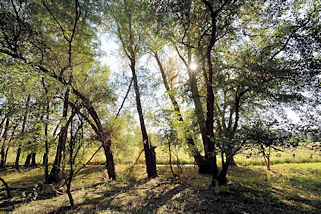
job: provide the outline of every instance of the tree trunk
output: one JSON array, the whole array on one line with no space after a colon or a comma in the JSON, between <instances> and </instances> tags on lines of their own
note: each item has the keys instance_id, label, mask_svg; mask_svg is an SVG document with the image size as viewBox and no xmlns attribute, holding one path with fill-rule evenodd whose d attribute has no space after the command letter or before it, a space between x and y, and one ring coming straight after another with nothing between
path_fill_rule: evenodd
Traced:
<instances>
[{"instance_id":1,"label":"tree trunk","mask_svg":"<svg viewBox=\"0 0 321 214\"><path fill-rule=\"evenodd\" d=\"M79 98L83 100L85 106L88 112L92 118L94 122L94 123L85 115L81 113L79 109L73 104L69 102L69 103L74 109L76 111L86 120L93 129L97 135L98 138L101 142L104 149L104 153L106 158L106 166L108 173L109 178L114 179L116 179L115 164L114 166L113 154L111 148L111 143L110 135L102 126L99 118L97 113L93 107L88 100L77 91L73 89L73 91Z\"/></svg>"},{"instance_id":2,"label":"tree trunk","mask_svg":"<svg viewBox=\"0 0 321 214\"><path fill-rule=\"evenodd\" d=\"M222 168L219 174L213 172L212 181L212 186L214 186L215 188L216 184L217 184L221 186L224 185L226 185L228 181L227 178L228 167L230 166L231 158L232 157L226 157L226 160L224 164L222 164Z\"/></svg>"},{"instance_id":3,"label":"tree trunk","mask_svg":"<svg viewBox=\"0 0 321 214\"><path fill-rule=\"evenodd\" d=\"M105 155L106 159L106 166L109 178L109 179L113 180L116 180L116 174L114 164L113 154L111 148L111 141L105 132L101 135L104 136L101 140Z\"/></svg>"},{"instance_id":4,"label":"tree trunk","mask_svg":"<svg viewBox=\"0 0 321 214\"><path fill-rule=\"evenodd\" d=\"M47 88L43 77L42 79L42 84L45 92L46 98L46 120L44 124L45 145L45 152L43 156L44 173L45 177L45 184L48 184L49 182L49 174L48 157L49 151L48 134L48 124L50 116L50 104L48 94L48 88Z\"/></svg>"},{"instance_id":5,"label":"tree trunk","mask_svg":"<svg viewBox=\"0 0 321 214\"><path fill-rule=\"evenodd\" d=\"M8 153L10 146L15 134L15 131L18 125L18 124L17 122L13 128L10 139L8 143L8 145L6 149L4 163L6 165Z\"/></svg>"},{"instance_id":6,"label":"tree trunk","mask_svg":"<svg viewBox=\"0 0 321 214\"><path fill-rule=\"evenodd\" d=\"M16 157L15 163L15 167L18 171L19 169L19 165L22 148L21 150L21 144L19 144L18 147Z\"/></svg>"},{"instance_id":7,"label":"tree trunk","mask_svg":"<svg viewBox=\"0 0 321 214\"><path fill-rule=\"evenodd\" d=\"M21 132L20 134L23 135L25 131L25 128L28 116L30 98L30 94L29 94L26 101L26 108L25 113L23 118L23 122ZM19 165L22 147L20 140L19 141L16 157L15 163L15 167L18 171L19 169Z\"/></svg>"},{"instance_id":8,"label":"tree trunk","mask_svg":"<svg viewBox=\"0 0 321 214\"><path fill-rule=\"evenodd\" d=\"M71 208L74 208L74 200L71 193L71 186L72 180L74 173L73 164L74 166L74 161L73 157L74 153L74 148L76 139L77 131L74 135L73 132L73 122L71 119L70 128L70 132L69 149L69 164L70 168L69 173L69 177L67 178L66 176L65 178L67 189L66 191L68 196Z\"/></svg>"},{"instance_id":9,"label":"tree trunk","mask_svg":"<svg viewBox=\"0 0 321 214\"><path fill-rule=\"evenodd\" d=\"M9 148L10 148L8 144L5 154L4 165L5 168L6 166L7 160Z\"/></svg>"},{"instance_id":10,"label":"tree trunk","mask_svg":"<svg viewBox=\"0 0 321 214\"><path fill-rule=\"evenodd\" d=\"M59 177L61 164L62 158L62 154L65 150L65 145L67 138L67 132L70 121L73 118L70 118L68 119L69 123L67 121L65 125L62 124L59 137L58 139L58 143L57 147L56 154L54 161L53 166L50 172L48 179L48 183L56 183L59 181ZM67 120L68 109L69 95L69 89L67 89L65 93L64 99L63 112L62 116L63 120Z\"/></svg>"},{"instance_id":11,"label":"tree trunk","mask_svg":"<svg viewBox=\"0 0 321 214\"><path fill-rule=\"evenodd\" d=\"M0 168L5 168L5 143L4 141L1 148L1 152L0 153L1 153L1 157Z\"/></svg>"},{"instance_id":12,"label":"tree trunk","mask_svg":"<svg viewBox=\"0 0 321 214\"><path fill-rule=\"evenodd\" d=\"M135 69L135 59L131 59L131 65L130 65L133 77L135 93L136 97L136 104L137 110L139 117L142 135L145 155L145 159L146 167L148 178L153 178L157 177L156 161L156 157L155 152L152 151L152 147L149 141L148 137L144 120L142 108L140 98L140 94L138 84L138 82Z\"/></svg>"},{"instance_id":13,"label":"tree trunk","mask_svg":"<svg viewBox=\"0 0 321 214\"><path fill-rule=\"evenodd\" d=\"M71 193L71 182L68 182L67 185L67 190L66 190L69 200L71 208L74 208L75 204L74 205L74 200Z\"/></svg>"},{"instance_id":14,"label":"tree trunk","mask_svg":"<svg viewBox=\"0 0 321 214\"><path fill-rule=\"evenodd\" d=\"M168 140L168 145L169 159L169 163L171 172L173 176L173 177L177 177L177 176L174 172L172 165L172 158L171 143L169 138Z\"/></svg>"},{"instance_id":15,"label":"tree trunk","mask_svg":"<svg viewBox=\"0 0 321 214\"><path fill-rule=\"evenodd\" d=\"M24 166L25 168L26 166L26 168L30 166L31 158L32 157L32 153L31 153L27 155L26 160Z\"/></svg>"},{"instance_id":16,"label":"tree trunk","mask_svg":"<svg viewBox=\"0 0 321 214\"><path fill-rule=\"evenodd\" d=\"M237 165L235 161L234 156L232 156L231 160L230 167L237 167Z\"/></svg>"},{"instance_id":17,"label":"tree trunk","mask_svg":"<svg viewBox=\"0 0 321 214\"><path fill-rule=\"evenodd\" d=\"M1 157L0 168L5 168L6 163L5 161L6 157L5 153L6 155L6 146L7 134L9 127L9 118L6 119L6 120L4 132L2 136L3 140L3 142L1 148L1 153L0 151Z\"/></svg>"},{"instance_id":18,"label":"tree trunk","mask_svg":"<svg viewBox=\"0 0 321 214\"><path fill-rule=\"evenodd\" d=\"M48 164L48 156L46 152L43 154L42 163L42 165L46 166L44 165ZM46 174L46 173L45 172L45 174Z\"/></svg>"},{"instance_id":19,"label":"tree trunk","mask_svg":"<svg viewBox=\"0 0 321 214\"><path fill-rule=\"evenodd\" d=\"M10 189L8 185L3 178L0 177L0 180L4 185L7 192L7 197L10 198L11 198Z\"/></svg>"},{"instance_id":20,"label":"tree trunk","mask_svg":"<svg viewBox=\"0 0 321 214\"><path fill-rule=\"evenodd\" d=\"M270 156L268 154L267 159L267 170L270 171L271 170L270 163Z\"/></svg>"},{"instance_id":21,"label":"tree trunk","mask_svg":"<svg viewBox=\"0 0 321 214\"><path fill-rule=\"evenodd\" d=\"M189 47L188 52L188 62L186 62L186 61L177 48L176 49L177 53L184 63L188 72L189 78L189 82L191 89L193 102L195 107L195 115L196 115L200 130L204 149L205 155L205 157L200 160L200 156L196 159L200 161L199 173L210 174L211 174L214 169L217 173L216 157L214 151L214 145L211 145L211 136L212 136L210 132L207 128L202 105L197 84L197 80L194 72L190 69L189 65L191 62L191 51Z\"/></svg>"},{"instance_id":22,"label":"tree trunk","mask_svg":"<svg viewBox=\"0 0 321 214\"><path fill-rule=\"evenodd\" d=\"M150 145L151 162L152 172L152 177L157 177L157 171L156 164L157 166L156 157L155 146Z\"/></svg>"},{"instance_id":23,"label":"tree trunk","mask_svg":"<svg viewBox=\"0 0 321 214\"><path fill-rule=\"evenodd\" d=\"M166 91L170 98L172 104L180 122L184 122L184 120L179 107L178 103L173 95L169 86L166 74L160 59L157 53L157 52L153 54L155 58L159 67L163 81ZM198 166L200 172L206 171L205 168L205 162L204 158L200 153L196 147L193 139L189 130L185 128L186 134L186 142L189 148L192 152L193 157L195 162Z\"/></svg>"},{"instance_id":24,"label":"tree trunk","mask_svg":"<svg viewBox=\"0 0 321 214\"><path fill-rule=\"evenodd\" d=\"M206 58L208 69L205 68L205 61L202 62L202 71L204 79L206 86L206 114L205 127L203 128L202 135L204 147L205 155L205 159L209 161L210 170L213 174L213 175L218 173L218 170L216 158L216 149L214 131L214 103L215 103L213 87L213 72L212 55L211 53L213 48L216 41L216 15L211 14L211 34L209 42L207 46Z\"/></svg>"},{"instance_id":25,"label":"tree trunk","mask_svg":"<svg viewBox=\"0 0 321 214\"><path fill-rule=\"evenodd\" d=\"M267 156L267 170L269 170L270 172L271 168L270 158L271 154L271 146L269 146L269 148Z\"/></svg>"},{"instance_id":26,"label":"tree trunk","mask_svg":"<svg viewBox=\"0 0 321 214\"><path fill-rule=\"evenodd\" d=\"M31 156L31 167L36 168L37 167L36 160L36 153L32 153Z\"/></svg>"}]
</instances>

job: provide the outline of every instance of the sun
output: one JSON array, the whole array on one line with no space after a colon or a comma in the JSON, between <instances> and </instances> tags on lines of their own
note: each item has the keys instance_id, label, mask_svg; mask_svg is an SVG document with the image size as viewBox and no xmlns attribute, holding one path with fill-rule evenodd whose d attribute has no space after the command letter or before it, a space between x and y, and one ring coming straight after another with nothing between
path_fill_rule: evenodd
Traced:
<instances>
[{"instance_id":1,"label":"sun","mask_svg":"<svg viewBox=\"0 0 321 214\"><path fill-rule=\"evenodd\" d=\"M191 63L189 67L190 67L191 70L196 70L198 66L197 65L196 63Z\"/></svg>"}]
</instances>

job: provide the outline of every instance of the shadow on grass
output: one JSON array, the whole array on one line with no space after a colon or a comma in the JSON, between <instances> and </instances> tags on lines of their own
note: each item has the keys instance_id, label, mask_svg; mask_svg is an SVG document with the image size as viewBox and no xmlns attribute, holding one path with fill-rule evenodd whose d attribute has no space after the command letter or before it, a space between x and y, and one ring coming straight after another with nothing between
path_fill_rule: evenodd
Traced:
<instances>
[{"instance_id":1,"label":"shadow on grass","mask_svg":"<svg viewBox=\"0 0 321 214\"><path fill-rule=\"evenodd\" d=\"M131 210L131 213L138 213L136 214L145 213L156 213L158 210L160 208L169 202L174 196L178 195L182 192L188 187L184 185L178 185L162 194L159 196L153 197L153 196L149 198L148 199L145 203L145 205L140 207L139 209L135 209Z\"/></svg>"},{"instance_id":2,"label":"shadow on grass","mask_svg":"<svg viewBox=\"0 0 321 214\"><path fill-rule=\"evenodd\" d=\"M290 184L299 188L302 190L304 190L315 194L320 196L321 198L321 183L319 179L308 178L304 177L298 177L294 178L290 178L289 180Z\"/></svg>"},{"instance_id":3,"label":"shadow on grass","mask_svg":"<svg viewBox=\"0 0 321 214\"><path fill-rule=\"evenodd\" d=\"M75 213L92 213L104 211L108 213L120 212L121 213L226 213L283 213L287 214L294 213L319 213L320 209L320 201L313 201L298 195L292 195L285 189L273 187L273 183L278 182L278 177L272 178L268 177L265 169L240 168L231 169L228 179L231 181L228 186L214 188L210 187L210 177L197 174L197 169L192 168L184 169L185 175L181 175L181 180L169 179L168 176L150 180L146 178L126 183L125 182L117 181L104 184L100 183L86 186L85 190L86 194L94 193L95 197L88 196L82 203L77 204L78 210L70 211L70 206L61 206L49 214L70 212ZM295 185L303 186L301 188L309 192L319 194L320 185L316 180L310 181L300 177L298 180L289 180ZM95 169L86 171L91 174ZM306 183L311 183L307 187ZM99 188L100 184L104 188Z\"/></svg>"},{"instance_id":4,"label":"shadow on grass","mask_svg":"<svg viewBox=\"0 0 321 214\"><path fill-rule=\"evenodd\" d=\"M290 193L286 190L280 189L273 187L273 183L282 182L282 175L277 175L274 177L267 176L267 172L263 169L252 170L248 168L236 168L231 173L231 179L234 181L232 186L231 191L235 193L239 193L239 197L234 197L234 200L242 207L248 207L243 211L250 213L320 213L321 205L321 200L317 201L304 198L296 194L296 195ZM320 195L320 183L310 182L307 179L302 182L302 190ZM297 188L298 182L291 179L289 179L293 181L290 185ZM305 185L308 183L313 183L316 185L313 189Z\"/></svg>"},{"instance_id":5,"label":"shadow on grass","mask_svg":"<svg viewBox=\"0 0 321 214\"><path fill-rule=\"evenodd\" d=\"M31 200L30 198L23 198L22 196L23 194L27 196L34 193L33 187L39 183L43 182L44 178L42 174L37 172L31 172L35 170L39 171L43 169L39 168L22 168L18 171L10 168L4 172L1 172L1 175L5 174L6 176L10 173L17 173L16 177L11 179L7 180L10 190L12 196L11 199L5 199L0 193L0 211L7 211L5 212L13 211L15 207L16 207L20 204L27 202ZM52 198L56 196L56 194L39 194L37 198L42 200L43 199L48 199Z\"/></svg>"},{"instance_id":6,"label":"shadow on grass","mask_svg":"<svg viewBox=\"0 0 321 214\"><path fill-rule=\"evenodd\" d=\"M96 209L102 210L104 209L108 209L119 210L119 208L115 206L111 205L111 202L118 194L123 193L135 188L137 186L142 185L148 182L151 179L145 178L139 180L135 182L129 182L128 184L124 184L116 182L115 184L108 184L106 185L111 185L111 189L109 190L101 191L97 191L94 193L100 195L100 196L93 199L86 199L84 202L77 204L78 207L82 207L82 211L88 212L90 213L94 211ZM102 183L98 184L95 184L91 186L87 186L86 189L95 188L99 185L104 184ZM86 208L86 206L93 206L95 207L91 208ZM56 213L56 211L51 213L50 214ZM121 185L117 187L117 183L118 185L120 184ZM97 205L101 205L98 208Z\"/></svg>"}]
</instances>

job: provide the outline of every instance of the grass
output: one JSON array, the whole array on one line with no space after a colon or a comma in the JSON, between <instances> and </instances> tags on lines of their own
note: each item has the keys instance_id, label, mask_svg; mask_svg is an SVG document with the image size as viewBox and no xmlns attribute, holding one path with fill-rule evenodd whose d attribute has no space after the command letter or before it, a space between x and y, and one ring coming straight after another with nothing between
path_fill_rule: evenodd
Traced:
<instances>
[{"instance_id":1,"label":"grass","mask_svg":"<svg viewBox=\"0 0 321 214\"><path fill-rule=\"evenodd\" d=\"M288 150L284 152L272 152L271 159L271 164L290 163L308 163L321 162L321 153L317 153L303 147L299 147L294 150ZM246 166L255 165L264 165L264 161L262 156L258 155L248 156L249 152L244 152L235 156L235 160L238 165ZM115 154L114 156L116 164L131 163L136 159L141 149L133 149L130 155L124 152L115 150L114 152ZM181 148L173 151L172 158L173 162L175 162L178 155L179 162L183 164L193 164L194 162L192 157L188 155L188 152ZM158 164L168 164L169 159L168 154L167 148L163 146L156 147L157 160ZM95 156L91 162L104 163L105 161L105 157L102 148ZM8 165L13 165L15 158L16 153L15 148L11 148L8 155L7 161ZM97 149L99 147L90 147L86 149L86 153L83 158L83 161L86 162ZM49 162L52 163L54 159L55 155L55 150L52 148L49 157ZM37 163L42 163L42 154L37 156ZM144 155L142 154L139 160L139 163L144 164ZM23 152L20 164L24 163L26 156ZM220 161L219 157L217 161Z\"/></svg>"},{"instance_id":2,"label":"grass","mask_svg":"<svg viewBox=\"0 0 321 214\"><path fill-rule=\"evenodd\" d=\"M301 148L293 151L272 153L271 162L272 171L266 171L262 156L247 157L246 153L237 155L235 159L239 166L231 169L228 176L229 182L227 186L214 188L210 187L211 177L197 174L197 167L183 166L183 172L178 179L173 179L169 167L162 165L158 166L159 177L152 180L147 180L144 165L137 165L133 167L128 163L137 157L139 151L135 150L131 156L119 155L116 150L116 156L121 158L116 160L116 168L118 177L118 181L108 181L104 165L89 165L74 178L72 186L72 193L78 208L72 211L68 209L69 203L66 194L45 194L35 188L36 184L43 181L44 168L28 169L23 169L19 172L10 168L0 171L0 176L6 180L11 188L13 197L5 200L5 192L2 186L0 193L0 213L79 213L318 213L321 208L321 156L306 149ZM162 147L156 149L158 163L168 164L168 156ZM181 149L178 154L181 163L193 163L192 159ZM93 161L103 163L105 159L102 151L99 152ZM9 164L13 163L15 156L13 148L8 157ZM84 160L88 160L96 148L89 148ZM140 163L144 163L144 155L141 156ZM42 157L39 155L37 159L40 163ZM55 154L50 154L52 162Z\"/></svg>"},{"instance_id":3,"label":"grass","mask_svg":"<svg viewBox=\"0 0 321 214\"><path fill-rule=\"evenodd\" d=\"M266 171L264 166L255 166L235 167L230 170L228 178L230 183L226 186L215 188L210 187L211 176L199 175L195 167L184 167L180 179L172 179L170 170L168 166L158 166L159 177L151 180L146 179L145 168L141 165L130 168L126 165L117 165L118 181L108 181L104 179L106 171L102 165L91 165L84 169L73 181L72 190L77 206L76 210L68 210L69 203L66 194L48 195L39 193L37 199L21 197L24 191L27 195L33 192L34 185L43 179L43 168L23 170L19 172L12 169L0 172L0 176L7 181L12 190L13 199L4 199L4 190L0 194L0 212L25 213L133 213L318 213L321 208L321 163L293 163L289 164L274 164L271 171Z\"/></svg>"},{"instance_id":4,"label":"grass","mask_svg":"<svg viewBox=\"0 0 321 214\"><path fill-rule=\"evenodd\" d=\"M300 147L295 150L291 150L282 152L272 152L271 157L271 164L276 165L274 164L291 163L310 163L321 162L321 154L320 152L318 153L306 148ZM264 165L264 161L262 155L258 155L248 156L247 153L249 152L244 152L241 154L239 154L235 156L235 161L239 164L243 166L252 165Z\"/></svg>"}]
</instances>

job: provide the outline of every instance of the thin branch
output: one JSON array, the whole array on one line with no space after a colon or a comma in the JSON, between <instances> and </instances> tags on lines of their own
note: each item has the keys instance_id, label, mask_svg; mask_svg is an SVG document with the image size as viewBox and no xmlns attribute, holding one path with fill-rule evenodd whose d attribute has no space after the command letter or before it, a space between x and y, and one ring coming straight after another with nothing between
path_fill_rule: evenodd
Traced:
<instances>
[{"instance_id":1,"label":"thin branch","mask_svg":"<svg viewBox=\"0 0 321 214\"><path fill-rule=\"evenodd\" d=\"M75 177L82 169L86 167L86 165L88 165L94 157L99 151L103 146L101 145L93 154L88 161L79 168L74 174Z\"/></svg>"},{"instance_id":2,"label":"thin branch","mask_svg":"<svg viewBox=\"0 0 321 214\"><path fill-rule=\"evenodd\" d=\"M188 64L184 58L181 54L180 51L179 51L177 46L175 44L175 49L180 58L188 69L188 66L189 68Z\"/></svg>"},{"instance_id":3,"label":"thin branch","mask_svg":"<svg viewBox=\"0 0 321 214\"><path fill-rule=\"evenodd\" d=\"M121 110L122 109L125 102L127 98L131 88L133 82L133 78L132 78L129 85L125 96L119 109L115 117L114 116L114 120L115 118L116 120L119 115Z\"/></svg>"},{"instance_id":4,"label":"thin branch","mask_svg":"<svg viewBox=\"0 0 321 214\"><path fill-rule=\"evenodd\" d=\"M68 103L77 113L78 114L86 120L93 129L96 132L94 133L98 133L98 128L93 123L85 114L81 112L79 106L78 106L70 101L68 101Z\"/></svg>"},{"instance_id":5,"label":"thin branch","mask_svg":"<svg viewBox=\"0 0 321 214\"><path fill-rule=\"evenodd\" d=\"M44 7L45 7L53 19L58 25L62 32L64 39L69 42L69 38L66 36L65 32L66 32L64 28L63 28L61 24L54 15L47 4L45 0L42 0L42 3Z\"/></svg>"}]
</instances>

